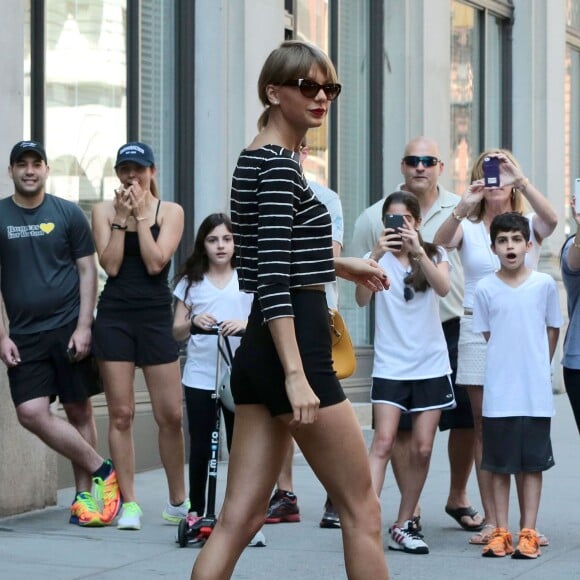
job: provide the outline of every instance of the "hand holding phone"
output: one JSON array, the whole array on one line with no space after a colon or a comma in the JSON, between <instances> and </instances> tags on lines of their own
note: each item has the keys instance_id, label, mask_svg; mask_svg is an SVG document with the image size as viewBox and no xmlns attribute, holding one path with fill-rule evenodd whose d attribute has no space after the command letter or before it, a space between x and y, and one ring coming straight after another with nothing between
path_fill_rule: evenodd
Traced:
<instances>
[{"instance_id":1,"label":"hand holding phone","mask_svg":"<svg viewBox=\"0 0 580 580\"><path fill-rule=\"evenodd\" d=\"M70 363L72 363L77 362L75 358L77 353L76 348L73 343L72 347L67 348L66 353L68 359Z\"/></svg>"},{"instance_id":2,"label":"hand holding phone","mask_svg":"<svg viewBox=\"0 0 580 580\"><path fill-rule=\"evenodd\" d=\"M404 220L403 215L395 214L387 214L389 213L383 215L383 223L386 229L392 229L396 233L398 233L400 228L404 227ZM399 235L391 240L399 240L398 248L400 249L402 246L402 238L400 235ZM392 245L397 249L396 248L395 244Z\"/></svg>"},{"instance_id":3,"label":"hand holding phone","mask_svg":"<svg viewBox=\"0 0 580 580\"><path fill-rule=\"evenodd\" d=\"M485 157L483 160L483 170L485 187L494 188L500 187L500 176L499 159L496 157Z\"/></svg>"}]
</instances>

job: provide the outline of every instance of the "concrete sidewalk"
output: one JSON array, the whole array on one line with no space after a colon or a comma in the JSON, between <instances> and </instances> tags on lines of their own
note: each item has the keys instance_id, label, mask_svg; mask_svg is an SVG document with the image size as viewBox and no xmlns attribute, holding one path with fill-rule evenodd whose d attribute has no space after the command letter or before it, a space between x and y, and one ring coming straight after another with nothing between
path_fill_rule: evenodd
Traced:
<instances>
[{"instance_id":1,"label":"concrete sidewalk","mask_svg":"<svg viewBox=\"0 0 580 580\"><path fill-rule=\"evenodd\" d=\"M58 507L0 520L0 579L43 578L49 580L95 579L122 580L163 577L189 578L191 566L200 549L191 547L180 549L174 541L176 528L165 524L160 516L166 500L166 487L163 471L156 470L137 475L136 488L144 513L143 528L140 532L120 531L115 528L84 529L68 524L68 507L74 491L68 489L59 491ZM410 555L389 551L385 551L392 578L445 579L453 578L475 580L493 578L537 580L580 578L580 512L578 491L580 478L580 439L565 395L556 396L557 414L553 421L552 435L556 466L545 474L539 526L552 542L537 561L481 558L479 547L468 545L469 533L462 531L443 510L448 490L447 435L438 435L428 480L422 498L422 518L425 538L432 552L428 555ZM317 580L345 578L340 530L321 530L318 525L325 497L324 491L302 458L297 456L295 471L295 490L298 496L302 517L302 523L264 526L268 544L267 548L248 548L240 560L233 578L250 580L297 578ZM399 497L390 472L382 496L384 530L395 516ZM218 494L223 495L227 465L220 463ZM518 509L514 495L511 514L511 531L517 531ZM475 506L480 504L473 475L470 484L470 497Z\"/></svg>"}]
</instances>

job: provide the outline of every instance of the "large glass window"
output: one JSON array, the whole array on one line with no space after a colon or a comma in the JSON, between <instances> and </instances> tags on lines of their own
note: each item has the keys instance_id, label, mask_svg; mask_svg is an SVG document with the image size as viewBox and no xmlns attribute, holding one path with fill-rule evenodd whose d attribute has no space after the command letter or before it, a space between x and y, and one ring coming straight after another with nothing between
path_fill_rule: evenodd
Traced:
<instances>
[{"instance_id":1,"label":"large glass window","mask_svg":"<svg viewBox=\"0 0 580 580\"><path fill-rule=\"evenodd\" d=\"M46 57L45 80L45 144L51 167L51 175L47 189L58 196L77 202L86 210L95 202L112 197L116 181L113 168L116 150L126 139L126 52L125 30L126 0L77 0L71 3L58 0L47 0L45 4Z\"/></svg>"},{"instance_id":2,"label":"large glass window","mask_svg":"<svg viewBox=\"0 0 580 580\"><path fill-rule=\"evenodd\" d=\"M31 9L30 0L26 0L24 12L24 73L23 96L23 132L22 134L25 139L31 138L31 86L31 54L32 50L31 43Z\"/></svg>"},{"instance_id":3,"label":"large glass window","mask_svg":"<svg viewBox=\"0 0 580 580\"><path fill-rule=\"evenodd\" d=\"M507 88L503 84L505 63L509 56L506 52L505 31L507 20L503 17L482 9L454 0L452 4L451 17L451 83L450 87L451 117L452 169L453 187L456 192L463 192L468 184L471 165L481 150L490 147L510 146L502 141L502 135L508 133L504 124L509 120L503 117Z\"/></svg>"}]
</instances>

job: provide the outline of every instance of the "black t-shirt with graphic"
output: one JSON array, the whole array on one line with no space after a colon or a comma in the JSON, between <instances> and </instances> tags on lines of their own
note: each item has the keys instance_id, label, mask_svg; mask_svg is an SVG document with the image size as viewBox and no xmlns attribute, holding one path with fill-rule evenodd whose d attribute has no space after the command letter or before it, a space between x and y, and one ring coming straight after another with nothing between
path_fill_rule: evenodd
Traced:
<instances>
[{"instance_id":1,"label":"black t-shirt with graphic","mask_svg":"<svg viewBox=\"0 0 580 580\"><path fill-rule=\"evenodd\" d=\"M72 202L47 194L41 205L33 209L23 208L15 204L11 197L0 200L0 279L1 289L10 323L10 334L29 334L58 328L78 317L80 301L79 282L76 260L94 253L94 245L88 221L80 208Z\"/></svg>"}]
</instances>

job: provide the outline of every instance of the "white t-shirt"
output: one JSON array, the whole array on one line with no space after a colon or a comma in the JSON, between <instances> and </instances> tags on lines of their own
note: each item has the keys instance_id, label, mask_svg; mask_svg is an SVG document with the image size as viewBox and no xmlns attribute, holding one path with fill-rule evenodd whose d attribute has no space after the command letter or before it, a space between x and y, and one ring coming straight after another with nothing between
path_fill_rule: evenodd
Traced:
<instances>
[{"instance_id":1,"label":"white t-shirt","mask_svg":"<svg viewBox=\"0 0 580 580\"><path fill-rule=\"evenodd\" d=\"M485 276L500 269L499 258L492 252L490 235L483 222L472 222L468 220L462 220L463 240L459 252L463 266L465 282L463 303L465 308L473 308L473 297L476 285ZM532 247L526 255L525 262L529 268L537 271L541 248L533 232L533 212L526 216L529 222Z\"/></svg>"},{"instance_id":2,"label":"white t-shirt","mask_svg":"<svg viewBox=\"0 0 580 580\"><path fill-rule=\"evenodd\" d=\"M375 327L373 377L400 380L422 379L439 377L451 373L447 347L439 314L439 297L430 286L424 293L413 290L414 296L410 301L404 301L404 279L407 275L404 266L388 251L379 261L380 266L389 274L390 290L375 293ZM447 252L439 247L443 261L447 262Z\"/></svg>"},{"instance_id":3,"label":"white t-shirt","mask_svg":"<svg viewBox=\"0 0 580 580\"><path fill-rule=\"evenodd\" d=\"M185 293L188 282L187 278L181 279L172 293L187 306L191 307L191 317L203 313L210 313L220 322L226 320L246 320L250 313L253 295L239 291L237 272L235 270L229 282L224 288L215 287L205 276L201 282L192 284L186 298ZM217 336L196 334L190 336L187 346L187 356L183 372L182 382L185 386L214 391L216 382L217 344ZM233 353L239 345L240 337L228 337Z\"/></svg>"},{"instance_id":4,"label":"white t-shirt","mask_svg":"<svg viewBox=\"0 0 580 580\"><path fill-rule=\"evenodd\" d=\"M534 417L552 417L554 413L548 339L546 327L560 328L562 320L556 284L550 275L533 271L527 279L516 288L509 286L494 273L483 278L476 286L473 319L473 332L491 332L487 346L486 369L483 393L483 417L529 416Z\"/></svg>"}]
</instances>

